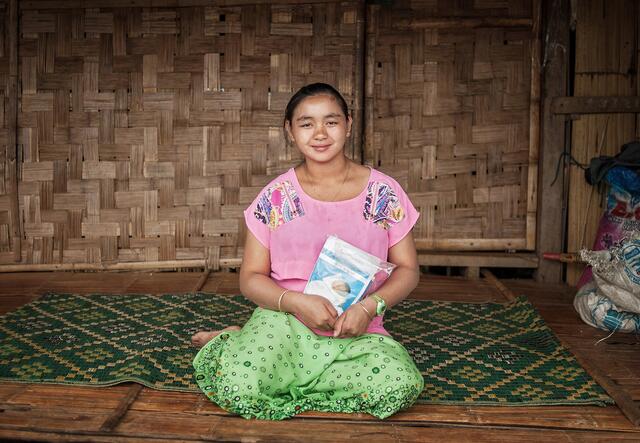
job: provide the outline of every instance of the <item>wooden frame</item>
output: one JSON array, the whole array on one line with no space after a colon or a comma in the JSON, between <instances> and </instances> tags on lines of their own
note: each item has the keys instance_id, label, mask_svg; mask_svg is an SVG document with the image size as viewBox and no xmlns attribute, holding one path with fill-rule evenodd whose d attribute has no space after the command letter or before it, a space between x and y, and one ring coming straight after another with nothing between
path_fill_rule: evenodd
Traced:
<instances>
[{"instance_id":1,"label":"wooden frame","mask_svg":"<svg viewBox=\"0 0 640 443\"><path fill-rule=\"evenodd\" d=\"M564 170L560 169L560 174L557 181L555 175L556 166L565 147L565 119L561 116L555 115L552 110L552 101L567 94L569 35L569 0L552 1L546 0L545 11L555 10L553 14L549 13L550 19L545 28L544 69L544 83L541 128L542 136L540 155L538 220L537 237L537 254L539 258L539 266L536 276L537 281L559 283L562 279L563 268L561 263L542 259L544 252L562 251L564 243L565 208L564 193Z\"/></svg>"},{"instance_id":2,"label":"wooden frame","mask_svg":"<svg viewBox=\"0 0 640 443\"><path fill-rule=\"evenodd\" d=\"M8 56L8 74L6 78L6 87L4 93L4 120L5 144L5 165L4 165L6 194L2 198L5 208L9 214L9 235L10 251L0 253L6 257L11 257L11 261L20 262L21 258L22 239L22 227L19 213L18 180L17 129L18 101L18 0L9 0L5 5L5 15L4 19L6 30L6 41Z\"/></svg>"},{"instance_id":3,"label":"wooden frame","mask_svg":"<svg viewBox=\"0 0 640 443\"><path fill-rule=\"evenodd\" d=\"M640 113L640 96L599 96L595 97L583 96L578 97L558 97L552 100L551 111L556 114L592 114L615 113Z\"/></svg>"},{"instance_id":4,"label":"wooden frame","mask_svg":"<svg viewBox=\"0 0 640 443\"><path fill-rule=\"evenodd\" d=\"M422 215L414 231L417 249L450 251L535 250L539 137L540 75L540 56L539 43L541 2L535 0L512 16L482 16L483 10L473 10L479 17L463 17L455 5L425 13L417 7L400 6L396 9L382 5L370 6L370 26L368 34L368 77L365 88L368 104L365 137L365 161L400 181ZM514 168L523 173L519 180L513 180ZM526 148L515 141L528 139ZM514 72L518 78L527 78L524 82L514 80ZM492 45L496 41L505 42L499 47Z\"/></svg>"}]
</instances>

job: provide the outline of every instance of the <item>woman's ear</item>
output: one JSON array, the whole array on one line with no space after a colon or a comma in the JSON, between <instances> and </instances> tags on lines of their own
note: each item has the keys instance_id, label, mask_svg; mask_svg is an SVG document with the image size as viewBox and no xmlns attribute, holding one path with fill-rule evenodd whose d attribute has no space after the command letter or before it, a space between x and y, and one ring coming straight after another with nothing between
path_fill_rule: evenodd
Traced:
<instances>
[{"instance_id":1,"label":"woman's ear","mask_svg":"<svg viewBox=\"0 0 640 443\"><path fill-rule=\"evenodd\" d=\"M351 133L352 125L352 120L351 116L348 116L347 119L346 137L350 137Z\"/></svg>"},{"instance_id":2,"label":"woman's ear","mask_svg":"<svg viewBox=\"0 0 640 443\"><path fill-rule=\"evenodd\" d=\"M295 141L291 130L291 126L290 121L286 120L285 123L284 127L285 131L285 141L290 144L293 144Z\"/></svg>"}]
</instances>

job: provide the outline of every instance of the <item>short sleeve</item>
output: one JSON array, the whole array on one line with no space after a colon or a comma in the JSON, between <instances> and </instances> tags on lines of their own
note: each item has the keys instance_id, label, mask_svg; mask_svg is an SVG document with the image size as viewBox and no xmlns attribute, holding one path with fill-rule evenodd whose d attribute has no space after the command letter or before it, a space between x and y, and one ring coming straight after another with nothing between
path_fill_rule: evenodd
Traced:
<instances>
[{"instance_id":1,"label":"short sleeve","mask_svg":"<svg viewBox=\"0 0 640 443\"><path fill-rule=\"evenodd\" d=\"M245 222L249 230L265 248L269 249L271 233L270 224L271 204L267 190L262 190L256 198L244 212Z\"/></svg>"},{"instance_id":2,"label":"short sleeve","mask_svg":"<svg viewBox=\"0 0 640 443\"><path fill-rule=\"evenodd\" d=\"M395 216L396 222L392 223L388 231L389 243L390 248L396 244L401 240L412 230L420 215L410 200L408 196L400 186L401 185L396 185L394 190L397 197L396 218Z\"/></svg>"},{"instance_id":3,"label":"short sleeve","mask_svg":"<svg viewBox=\"0 0 640 443\"><path fill-rule=\"evenodd\" d=\"M299 197L290 181L285 176L281 176L276 180L263 189L249 207L244 213L246 223L248 228L255 237L268 249L270 249L270 241L272 233L292 221L306 214Z\"/></svg>"}]
</instances>

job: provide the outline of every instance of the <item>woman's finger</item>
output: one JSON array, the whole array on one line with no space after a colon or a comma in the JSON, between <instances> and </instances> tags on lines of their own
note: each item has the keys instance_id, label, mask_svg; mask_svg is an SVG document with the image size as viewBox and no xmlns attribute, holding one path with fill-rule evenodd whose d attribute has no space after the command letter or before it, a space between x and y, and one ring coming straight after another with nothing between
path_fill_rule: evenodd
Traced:
<instances>
[{"instance_id":1,"label":"woman's finger","mask_svg":"<svg viewBox=\"0 0 640 443\"><path fill-rule=\"evenodd\" d=\"M338 317L338 313L334 306L327 300L327 302L325 305L327 308L329 312L334 319Z\"/></svg>"},{"instance_id":2,"label":"woman's finger","mask_svg":"<svg viewBox=\"0 0 640 443\"><path fill-rule=\"evenodd\" d=\"M325 304L326 311L325 311L328 315L329 319L328 321L329 325L333 328L338 318L337 312L335 310L332 305L326 306Z\"/></svg>"},{"instance_id":3,"label":"woman's finger","mask_svg":"<svg viewBox=\"0 0 640 443\"><path fill-rule=\"evenodd\" d=\"M339 337L341 335L342 331L342 326L344 322L344 316L340 316L336 321L334 325L334 332L333 336L335 337Z\"/></svg>"}]
</instances>

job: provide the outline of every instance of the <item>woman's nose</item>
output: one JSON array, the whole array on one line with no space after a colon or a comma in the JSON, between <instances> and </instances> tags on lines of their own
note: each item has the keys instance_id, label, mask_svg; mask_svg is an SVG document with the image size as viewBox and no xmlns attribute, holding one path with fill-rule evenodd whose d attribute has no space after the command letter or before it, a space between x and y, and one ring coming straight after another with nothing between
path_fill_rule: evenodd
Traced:
<instances>
[{"instance_id":1,"label":"woman's nose","mask_svg":"<svg viewBox=\"0 0 640 443\"><path fill-rule=\"evenodd\" d=\"M315 132L314 136L317 138L323 138L327 136L327 134L326 129L324 125L318 125Z\"/></svg>"}]
</instances>

